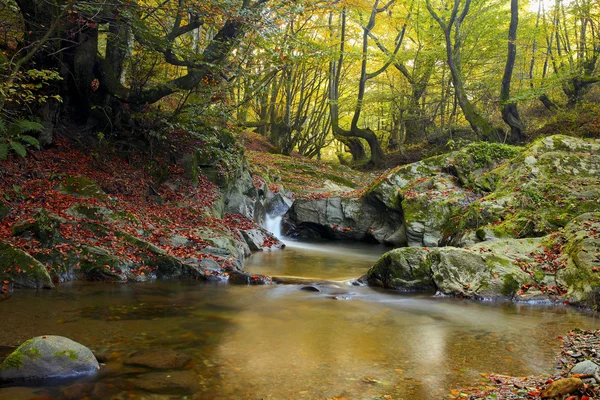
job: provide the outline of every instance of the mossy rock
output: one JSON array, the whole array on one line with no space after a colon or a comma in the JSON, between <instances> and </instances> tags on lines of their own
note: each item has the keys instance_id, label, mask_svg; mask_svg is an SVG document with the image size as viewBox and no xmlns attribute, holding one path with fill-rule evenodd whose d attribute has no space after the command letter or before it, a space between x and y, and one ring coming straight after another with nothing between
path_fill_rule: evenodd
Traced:
<instances>
[{"instance_id":1,"label":"mossy rock","mask_svg":"<svg viewBox=\"0 0 600 400\"><path fill-rule=\"evenodd\" d=\"M558 240L567 258L566 267L558 272L557 277L568 285L568 291L565 297L572 303L582 305L600 310L600 212L582 214L567 225L560 235L549 236L546 241L546 245L550 247Z\"/></svg>"},{"instance_id":2,"label":"mossy rock","mask_svg":"<svg viewBox=\"0 0 600 400\"><path fill-rule=\"evenodd\" d=\"M494 178L486 178L494 182L494 192L472 203L466 209L444 233L452 237L451 244L458 245L467 245L480 238L470 233L483 229L492 238L508 238L541 237L561 229L570 221L584 213L600 210L600 140L587 140L557 135L536 141L515 158L488 173Z\"/></svg>"},{"instance_id":3,"label":"mossy rock","mask_svg":"<svg viewBox=\"0 0 600 400\"><path fill-rule=\"evenodd\" d=\"M0 241L0 281L8 280L16 287L41 289L39 288L53 288L54 284L45 266L29 254L5 242Z\"/></svg>"},{"instance_id":4,"label":"mossy rock","mask_svg":"<svg viewBox=\"0 0 600 400\"><path fill-rule=\"evenodd\" d=\"M79 266L79 272L86 280L121 281L127 281L130 269L135 265L130 261L111 254L105 249L101 247L91 246L81 246L81 250Z\"/></svg>"},{"instance_id":5,"label":"mossy rock","mask_svg":"<svg viewBox=\"0 0 600 400\"><path fill-rule=\"evenodd\" d=\"M64 379L78 377L95 373L99 370L99 364L90 349L65 337L57 336L39 336L25 342L6 358L0 368L0 383L7 384L17 384L26 382L39 383L52 379Z\"/></svg>"},{"instance_id":6,"label":"mossy rock","mask_svg":"<svg viewBox=\"0 0 600 400\"><path fill-rule=\"evenodd\" d=\"M530 277L522 271L514 261L503 255L494 253L488 254L468 249L446 247L435 250L428 256L435 284L439 291L445 294L462 297L488 300L511 299L522 285L531 281Z\"/></svg>"},{"instance_id":7,"label":"mossy rock","mask_svg":"<svg viewBox=\"0 0 600 400\"><path fill-rule=\"evenodd\" d=\"M113 222L116 220L113 217L114 213L109 209L99 206L94 206L87 204L81 203L67 209L66 213L76 218L81 219L85 218L92 221Z\"/></svg>"},{"instance_id":8,"label":"mossy rock","mask_svg":"<svg viewBox=\"0 0 600 400\"><path fill-rule=\"evenodd\" d=\"M426 249L411 247L391 250L383 255L360 280L374 286L380 286L385 288L406 291L435 291L435 285L432 278L431 269L426 257L430 251Z\"/></svg>"},{"instance_id":9,"label":"mossy rock","mask_svg":"<svg viewBox=\"0 0 600 400\"><path fill-rule=\"evenodd\" d=\"M75 177L66 177L64 181L59 188L61 192L84 198L94 198L102 200L107 200L108 198L107 194L93 181L85 177L77 176Z\"/></svg>"},{"instance_id":10,"label":"mossy rock","mask_svg":"<svg viewBox=\"0 0 600 400\"><path fill-rule=\"evenodd\" d=\"M36 215L32 217L33 222L28 222L14 226L12 229L14 236L21 236L29 234L40 242L44 247L50 247L63 240L59 233L59 229L61 225L67 222L66 220L42 209Z\"/></svg>"},{"instance_id":11,"label":"mossy rock","mask_svg":"<svg viewBox=\"0 0 600 400\"><path fill-rule=\"evenodd\" d=\"M0 204L0 221L2 221L10 212L10 208L7 206L1 203Z\"/></svg>"}]
</instances>

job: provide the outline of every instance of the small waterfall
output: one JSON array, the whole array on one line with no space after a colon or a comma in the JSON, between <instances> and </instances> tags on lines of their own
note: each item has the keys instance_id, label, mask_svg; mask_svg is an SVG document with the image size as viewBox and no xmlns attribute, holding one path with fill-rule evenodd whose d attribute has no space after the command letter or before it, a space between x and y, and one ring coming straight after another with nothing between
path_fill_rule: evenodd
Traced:
<instances>
[{"instance_id":1,"label":"small waterfall","mask_svg":"<svg viewBox=\"0 0 600 400\"><path fill-rule=\"evenodd\" d=\"M267 214L266 216L265 223L265 229L271 232L275 236L281 240L282 240L281 229L281 225L282 215L276 216L271 216Z\"/></svg>"}]
</instances>

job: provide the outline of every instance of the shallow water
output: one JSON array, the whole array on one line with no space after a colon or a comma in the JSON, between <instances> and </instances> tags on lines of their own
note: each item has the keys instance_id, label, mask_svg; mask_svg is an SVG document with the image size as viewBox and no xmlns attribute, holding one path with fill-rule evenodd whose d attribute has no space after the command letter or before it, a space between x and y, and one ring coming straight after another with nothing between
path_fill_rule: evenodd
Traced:
<instances>
[{"instance_id":1,"label":"shallow water","mask_svg":"<svg viewBox=\"0 0 600 400\"><path fill-rule=\"evenodd\" d=\"M558 337L573 328L598 329L600 321L570 308L472 302L426 295L409 295L350 285L341 281L322 286L322 293L302 291L299 285L278 285L248 287L190 282L162 282L126 285L80 282L63 285L52 291L20 291L8 301L0 302L0 346L15 346L33 336L55 334L67 336L109 357L110 361L92 382L114 394L94 398L137 399L181 399L179 395L161 395L146 393L135 388L131 380L147 371L124 366L121 360L134 351L150 348L172 348L194 356L193 373L197 376L198 390L187 398L205 399L374 399L388 394L393 399L444 399L451 388L480 381L480 373L492 372L517 375L539 374L552 371L554 352L559 345ZM382 250L358 246L320 246L309 243L309 248L291 247L282 251L252 255L247 267L252 272L328 279L342 279L362 275ZM35 388L0 388L0 399L52 398L63 399L62 386Z\"/></svg>"}]
</instances>

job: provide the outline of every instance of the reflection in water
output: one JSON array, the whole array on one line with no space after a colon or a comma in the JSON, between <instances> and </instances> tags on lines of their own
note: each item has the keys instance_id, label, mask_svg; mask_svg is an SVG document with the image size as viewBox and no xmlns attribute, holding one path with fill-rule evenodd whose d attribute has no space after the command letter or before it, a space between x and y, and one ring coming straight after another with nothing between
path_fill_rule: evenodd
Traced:
<instances>
[{"instance_id":1,"label":"reflection in water","mask_svg":"<svg viewBox=\"0 0 600 400\"><path fill-rule=\"evenodd\" d=\"M121 364L124 357L137 350L148 348L172 348L192 355L196 363L192 368L198 378L199 385L192 399L320 399L339 397L346 399L370 399L388 394L394 399L445 399L449 389L477 381L479 373L492 372L521 375L550 372L558 336L573 328L599 328L599 322L570 308L470 302L451 298L434 298L428 295L409 295L340 283L333 287L323 287L320 293L301 291L298 285L249 287L197 283L168 282L122 285L78 282L50 291L22 291L0 305L3 324L0 330L0 346L13 346L33 336L48 334L64 335L91 347L94 351L111 355L110 374L97 378L95 386L114 385L118 398L165 399L135 389L127 381L141 372ZM292 274L337 279L360 276L372 262L361 248L354 253L345 247L335 249L333 253L321 252L320 259L285 251L254 255L253 269L265 268ZM25 399L40 391L58 399L60 388L0 388L0 398ZM350 300L334 300L331 294L351 291ZM343 263L337 263L342 252L352 272L344 272ZM284 265L267 264L267 260L277 260ZM314 264L321 263L323 274Z\"/></svg>"},{"instance_id":2,"label":"reflection in water","mask_svg":"<svg viewBox=\"0 0 600 400\"><path fill-rule=\"evenodd\" d=\"M286 247L283 251L268 251L255 253L247 260L245 268L248 272L277 276L292 276L310 278L333 279L339 280L357 278L366 273L368 269L382 254L391 249L382 245L359 243L347 243L336 241L322 242L302 242L295 240L285 239Z\"/></svg>"}]
</instances>

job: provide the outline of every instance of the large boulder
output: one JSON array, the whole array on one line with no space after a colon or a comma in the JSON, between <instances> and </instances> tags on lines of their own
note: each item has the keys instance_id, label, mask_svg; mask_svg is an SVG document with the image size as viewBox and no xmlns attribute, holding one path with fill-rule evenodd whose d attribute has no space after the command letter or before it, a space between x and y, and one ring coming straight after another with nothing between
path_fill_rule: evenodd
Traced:
<instances>
[{"instance_id":1,"label":"large boulder","mask_svg":"<svg viewBox=\"0 0 600 400\"><path fill-rule=\"evenodd\" d=\"M436 289L432 276L431 267L427 260L427 256L430 251L429 249L409 247L392 250L384 254L360 280L374 286L379 286L390 289L394 289L404 291L435 291Z\"/></svg>"},{"instance_id":2,"label":"large boulder","mask_svg":"<svg viewBox=\"0 0 600 400\"><path fill-rule=\"evenodd\" d=\"M92 374L99 370L99 364L90 349L70 339L59 336L40 336L29 340L24 343L5 359L0 369L0 383L9 384L27 381L41 381L51 379L63 379Z\"/></svg>"},{"instance_id":3,"label":"large boulder","mask_svg":"<svg viewBox=\"0 0 600 400\"><path fill-rule=\"evenodd\" d=\"M441 294L453 295L461 297L491 300L506 298L511 300L523 285L530 281L530 277L522 271L514 261L502 255L491 253L482 253L469 249L446 247L432 252L427 259L431 264L431 270L436 287Z\"/></svg>"},{"instance_id":4,"label":"large boulder","mask_svg":"<svg viewBox=\"0 0 600 400\"><path fill-rule=\"evenodd\" d=\"M282 233L287 236L369 241L401 246L406 244L406 236L401 213L395 210L388 210L383 203L374 197L353 198L349 197L326 197L313 199L297 199L285 215L282 221Z\"/></svg>"},{"instance_id":5,"label":"large boulder","mask_svg":"<svg viewBox=\"0 0 600 400\"><path fill-rule=\"evenodd\" d=\"M436 248L423 248L408 247L393 250L383 255L360 281L376 286L404 291L437 291L441 294L469 298L494 300L503 299L512 299L522 287L531 281L531 277L520 269L518 262L504 255L479 249L466 249L450 247Z\"/></svg>"},{"instance_id":6,"label":"large boulder","mask_svg":"<svg viewBox=\"0 0 600 400\"><path fill-rule=\"evenodd\" d=\"M418 162L396 168L378 179L366 190L365 195L376 198L382 202L388 210L399 212L403 215L406 231L407 242L409 246L437 246L446 243L446 230L453 225L453 218L461 214L468 205L482 196L481 192L488 189L478 184L478 179L491 169L519 154L521 148L493 143L474 143L460 150L446 154L428 158Z\"/></svg>"},{"instance_id":7,"label":"large boulder","mask_svg":"<svg viewBox=\"0 0 600 400\"><path fill-rule=\"evenodd\" d=\"M53 288L54 286L50 275L45 265L44 265L24 251L6 242L0 241L0 283L8 288L16 287L41 289L42 288Z\"/></svg>"},{"instance_id":8,"label":"large boulder","mask_svg":"<svg viewBox=\"0 0 600 400\"><path fill-rule=\"evenodd\" d=\"M467 245L484 240L496 240L500 238L539 237L556 231L564 227L567 223L583 213L600 210L600 140L588 140L558 135L554 135L535 142L513 159L477 179L478 185L489 187L490 193L474 202L446 228L444 234L450 237L449 242L455 245Z\"/></svg>"},{"instance_id":9,"label":"large boulder","mask_svg":"<svg viewBox=\"0 0 600 400\"><path fill-rule=\"evenodd\" d=\"M556 272L557 279L568 288L565 297L569 302L586 306L596 309L600 309L600 212L582 214L569 223L562 231L547 238L547 247L559 249L560 253L556 257L556 261L561 267Z\"/></svg>"}]
</instances>

